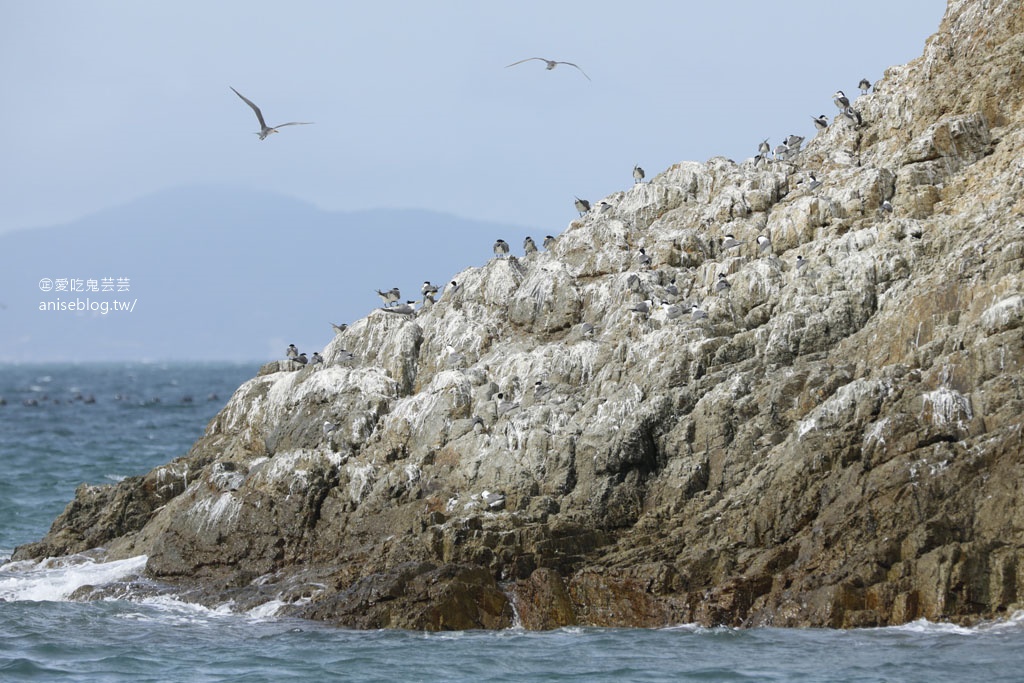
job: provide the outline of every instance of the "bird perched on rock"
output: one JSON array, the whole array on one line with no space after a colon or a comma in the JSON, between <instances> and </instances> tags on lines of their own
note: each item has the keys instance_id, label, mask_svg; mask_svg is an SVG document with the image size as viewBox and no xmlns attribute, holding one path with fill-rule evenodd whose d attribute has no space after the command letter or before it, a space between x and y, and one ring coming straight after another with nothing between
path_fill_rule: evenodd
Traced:
<instances>
[{"instance_id":1,"label":"bird perched on rock","mask_svg":"<svg viewBox=\"0 0 1024 683\"><path fill-rule=\"evenodd\" d=\"M290 122L271 127L267 125L259 108L253 102L242 95L232 87L229 86L232 91L247 104L252 108L256 115L259 123L261 127L260 131L256 133L261 141L265 139L271 134L279 132L279 128L292 125L309 125L313 122Z\"/></svg>"},{"instance_id":2,"label":"bird perched on rock","mask_svg":"<svg viewBox=\"0 0 1024 683\"><path fill-rule=\"evenodd\" d=\"M650 312L653 301L649 300L645 300L634 304L629 307L629 311L634 313L638 313L646 316Z\"/></svg>"},{"instance_id":3,"label":"bird perched on rock","mask_svg":"<svg viewBox=\"0 0 1024 683\"><path fill-rule=\"evenodd\" d=\"M635 183L642 183L645 177L645 173L643 169L639 165L635 165L633 171L633 175Z\"/></svg>"},{"instance_id":4,"label":"bird perched on rock","mask_svg":"<svg viewBox=\"0 0 1024 683\"><path fill-rule=\"evenodd\" d=\"M493 246L493 251L496 257L502 258L508 255L510 250L508 243L502 239L498 239Z\"/></svg>"},{"instance_id":5,"label":"bird perched on rock","mask_svg":"<svg viewBox=\"0 0 1024 683\"><path fill-rule=\"evenodd\" d=\"M652 264L652 260L650 256L646 253L644 248L640 248L637 257L638 263L641 268L650 268Z\"/></svg>"},{"instance_id":6,"label":"bird perched on rock","mask_svg":"<svg viewBox=\"0 0 1024 683\"><path fill-rule=\"evenodd\" d=\"M799 274L802 274L802 272L807 266L808 262L802 255L798 255L795 265L796 269Z\"/></svg>"},{"instance_id":7,"label":"bird perched on rock","mask_svg":"<svg viewBox=\"0 0 1024 683\"><path fill-rule=\"evenodd\" d=\"M680 318L685 312L683 306L676 304L670 304L666 302L661 302L661 306L665 311L666 319L671 320Z\"/></svg>"},{"instance_id":8,"label":"bird perched on rock","mask_svg":"<svg viewBox=\"0 0 1024 683\"><path fill-rule=\"evenodd\" d=\"M819 130L823 130L827 128L829 124L827 117L823 114L817 117L811 117L814 122L815 127Z\"/></svg>"},{"instance_id":9,"label":"bird perched on rock","mask_svg":"<svg viewBox=\"0 0 1024 683\"><path fill-rule=\"evenodd\" d=\"M411 316L415 314L415 301L410 300L405 303L396 305L391 307L381 308L380 310L401 315Z\"/></svg>"},{"instance_id":10,"label":"bird perched on rock","mask_svg":"<svg viewBox=\"0 0 1024 683\"><path fill-rule=\"evenodd\" d=\"M772 248L771 239L764 235L759 235L756 240L760 252L764 252Z\"/></svg>"},{"instance_id":11,"label":"bird perched on rock","mask_svg":"<svg viewBox=\"0 0 1024 683\"><path fill-rule=\"evenodd\" d=\"M843 115L849 120L857 127L862 124L862 118L859 112L855 110L852 106L848 106L843 110Z\"/></svg>"},{"instance_id":12,"label":"bird perched on rock","mask_svg":"<svg viewBox=\"0 0 1024 683\"><path fill-rule=\"evenodd\" d=\"M546 250L550 250L554 246L556 242L556 238L548 234L543 241L542 245Z\"/></svg>"},{"instance_id":13,"label":"bird perched on rock","mask_svg":"<svg viewBox=\"0 0 1024 683\"><path fill-rule=\"evenodd\" d=\"M718 279L715 285L715 291L719 292L727 290L732 287L728 281L725 274L724 274L719 274Z\"/></svg>"},{"instance_id":14,"label":"bird perched on rock","mask_svg":"<svg viewBox=\"0 0 1024 683\"><path fill-rule=\"evenodd\" d=\"M613 207L609 202L603 200L598 203L598 211L601 215L605 213Z\"/></svg>"},{"instance_id":15,"label":"bird perched on rock","mask_svg":"<svg viewBox=\"0 0 1024 683\"><path fill-rule=\"evenodd\" d=\"M324 363L323 358L319 352L314 352L311 357L309 362L314 365Z\"/></svg>"},{"instance_id":16,"label":"bird perched on rock","mask_svg":"<svg viewBox=\"0 0 1024 683\"><path fill-rule=\"evenodd\" d=\"M591 206L588 200L582 199L575 197L575 207L581 216L590 211Z\"/></svg>"},{"instance_id":17,"label":"bird perched on rock","mask_svg":"<svg viewBox=\"0 0 1024 683\"><path fill-rule=\"evenodd\" d=\"M385 293L377 289L377 293L387 307L395 303L401 298L401 296L399 288L395 287Z\"/></svg>"},{"instance_id":18,"label":"bird perched on rock","mask_svg":"<svg viewBox=\"0 0 1024 683\"><path fill-rule=\"evenodd\" d=\"M786 138L785 144L788 148L790 153L794 153L799 152L805 137L792 134Z\"/></svg>"},{"instance_id":19,"label":"bird perched on rock","mask_svg":"<svg viewBox=\"0 0 1024 683\"><path fill-rule=\"evenodd\" d=\"M771 148L769 144L769 139L765 139L759 146L758 150L760 155L764 156L770 153Z\"/></svg>"},{"instance_id":20,"label":"bird perched on rock","mask_svg":"<svg viewBox=\"0 0 1024 683\"><path fill-rule=\"evenodd\" d=\"M425 296L433 296L437 294L438 290L437 286L431 284L430 281L425 281L421 287L421 293Z\"/></svg>"},{"instance_id":21,"label":"bird perched on rock","mask_svg":"<svg viewBox=\"0 0 1024 683\"><path fill-rule=\"evenodd\" d=\"M691 317L696 320L702 319L706 319L708 316L707 312L702 309L697 303L693 303L691 307Z\"/></svg>"},{"instance_id":22,"label":"bird perched on rock","mask_svg":"<svg viewBox=\"0 0 1024 683\"><path fill-rule=\"evenodd\" d=\"M503 392L499 392L495 397L496 401L496 407L497 415L500 416L518 407L520 403L507 400Z\"/></svg>"},{"instance_id":23,"label":"bird perched on rock","mask_svg":"<svg viewBox=\"0 0 1024 683\"><path fill-rule=\"evenodd\" d=\"M785 161L790 151L789 147L785 143L781 143L777 145L773 151L773 153L776 159L781 161Z\"/></svg>"},{"instance_id":24,"label":"bird perched on rock","mask_svg":"<svg viewBox=\"0 0 1024 683\"><path fill-rule=\"evenodd\" d=\"M833 102L841 112L851 105L850 104L849 100L845 94L842 90L838 90L833 96Z\"/></svg>"},{"instance_id":25,"label":"bird perched on rock","mask_svg":"<svg viewBox=\"0 0 1024 683\"><path fill-rule=\"evenodd\" d=\"M523 246L524 252L527 256L538 252L538 249L532 237L528 236L524 239Z\"/></svg>"},{"instance_id":26,"label":"bird perched on rock","mask_svg":"<svg viewBox=\"0 0 1024 683\"><path fill-rule=\"evenodd\" d=\"M546 70L553 70L557 65L562 64L574 67L589 80L591 80L589 76L577 65L571 62L551 60L539 57L533 57L520 60L508 65L504 68L508 68L529 61L537 60L545 63Z\"/></svg>"},{"instance_id":27,"label":"bird perched on rock","mask_svg":"<svg viewBox=\"0 0 1024 683\"><path fill-rule=\"evenodd\" d=\"M866 95L869 90L870 90L872 86L871 82L867 78L862 78L858 86L861 91L861 95Z\"/></svg>"},{"instance_id":28,"label":"bird perched on rock","mask_svg":"<svg viewBox=\"0 0 1024 683\"><path fill-rule=\"evenodd\" d=\"M743 242L739 240L735 239L734 235L730 234L726 234L723 239L722 246L723 249L727 250L735 248L741 245Z\"/></svg>"},{"instance_id":29,"label":"bird perched on rock","mask_svg":"<svg viewBox=\"0 0 1024 683\"><path fill-rule=\"evenodd\" d=\"M893 213L893 207L891 203L887 200L883 200L880 206L881 211L885 213Z\"/></svg>"},{"instance_id":30,"label":"bird perched on rock","mask_svg":"<svg viewBox=\"0 0 1024 683\"><path fill-rule=\"evenodd\" d=\"M306 353L302 352L296 357L291 360L298 362L303 365L307 365L308 361Z\"/></svg>"},{"instance_id":31,"label":"bird perched on rock","mask_svg":"<svg viewBox=\"0 0 1024 683\"><path fill-rule=\"evenodd\" d=\"M809 172L809 178L808 189L813 191L822 185L822 181L818 180L813 172Z\"/></svg>"},{"instance_id":32,"label":"bird perched on rock","mask_svg":"<svg viewBox=\"0 0 1024 683\"><path fill-rule=\"evenodd\" d=\"M342 323L344 324L339 324L331 323L333 329L336 335L344 332L348 329L348 324Z\"/></svg>"},{"instance_id":33,"label":"bird perched on rock","mask_svg":"<svg viewBox=\"0 0 1024 683\"><path fill-rule=\"evenodd\" d=\"M297 347L293 344L290 344L286 350L286 358L291 359L295 359L299 354Z\"/></svg>"}]
</instances>

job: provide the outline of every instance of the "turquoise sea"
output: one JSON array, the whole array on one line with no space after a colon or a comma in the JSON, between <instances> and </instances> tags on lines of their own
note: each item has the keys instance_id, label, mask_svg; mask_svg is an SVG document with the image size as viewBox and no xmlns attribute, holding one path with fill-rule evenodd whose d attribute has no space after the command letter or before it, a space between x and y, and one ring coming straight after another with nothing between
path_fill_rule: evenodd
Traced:
<instances>
[{"instance_id":1,"label":"turquoise sea","mask_svg":"<svg viewBox=\"0 0 1024 683\"><path fill-rule=\"evenodd\" d=\"M426 633L393 631L359 632L274 616L272 605L241 614L227 605L210 610L160 596L76 603L68 598L78 587L135 575L144 567L145 557L105 564L86 556L37 562L9 563L14 546L41 538L82 482L101 484L144 472L185 453L238 384L255 374L257 365L203 364L0 365L0 581L0 681L428 681L757 681L855 682L1024 681L1024 615L970 629L921 621L899 627L845 631L818 629L706 629L684 624L656 630L568 628L544 633L522 631Z\"/></svg>"}]
</instances>

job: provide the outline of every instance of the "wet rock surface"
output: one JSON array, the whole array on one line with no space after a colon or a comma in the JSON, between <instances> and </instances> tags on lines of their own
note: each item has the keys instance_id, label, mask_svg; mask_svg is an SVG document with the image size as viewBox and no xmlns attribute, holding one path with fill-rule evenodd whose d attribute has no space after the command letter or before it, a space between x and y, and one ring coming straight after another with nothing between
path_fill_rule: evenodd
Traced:
<instances>
[{"instance_id":1,"label":"wet rock surface","mask_svg":"<svg viewBox=\"0 0 1024 683\"><path fill-rule=\"evenodd\" d=\"M102 546L110 559L147 554L147 577L193 601L249 607L277 599L285 613L360 628L507 628L517 616L527 629L568 625L655 626L678 623L851 627L901 623L920 618L970 622L1015 610L1024 587L1024 401L1021 366L1024 354L1024 11L1019 3L955 0L919 60L889 69L870 94L855 99L861 126L839 117L788 161L682 163L607 199L613 208L575 220L547 252L490 261L454 276L461 286L413 317L375 311L342 332L324 349L321 367L276 360L242 385L186 457L111 487L83 486L43 540L18 548L15 559L71 554ZM636 259L641 246L653 260L648 268ZM771 249L757 248L760 234L771 237ZM725 249L726 233L742 243Z\"/></svg>"}]
</instances>

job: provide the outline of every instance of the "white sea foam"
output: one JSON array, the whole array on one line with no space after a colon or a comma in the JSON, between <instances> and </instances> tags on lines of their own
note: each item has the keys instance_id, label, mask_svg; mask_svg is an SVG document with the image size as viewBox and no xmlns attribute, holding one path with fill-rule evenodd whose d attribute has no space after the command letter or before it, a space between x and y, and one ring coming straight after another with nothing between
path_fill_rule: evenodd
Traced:
<instances>
[{"instance_id":1,"label":"white sea foam","mask_svg":"<svg viewBox=\"0 0 1024 683\"><path fill-rule=\"evenodd\" d=\"M64 601L81 586L100 585L124 579L142 572L148 558L144 555L111 562L98 562L94 559L81 555L59 558L50 558L39 561L26 561L9 563L0 567L0 601Z\"/></svg>"}]
</instances>

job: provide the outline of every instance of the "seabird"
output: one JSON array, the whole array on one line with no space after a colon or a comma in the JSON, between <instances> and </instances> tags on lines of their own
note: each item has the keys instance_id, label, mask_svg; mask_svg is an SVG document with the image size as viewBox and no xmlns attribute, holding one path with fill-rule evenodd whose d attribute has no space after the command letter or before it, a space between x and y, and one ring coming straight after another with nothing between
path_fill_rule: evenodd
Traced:
<instances>
[{"instance_id":1,"label":"seabird","mask_svg":"<svg viewBox=\"0 0 1024 683\"><path fill-rule=\"evenodd\" d=\"M399 288L395 287L386 292L377 291L378 296L380 297L386 306L396 303L401 297Z\"/></svg>"},{"instance_id":2,"label":"seabird","mask_svg":"<svg viewBox=\"0 0 1024 683\"><path fill-rule=\"evenodd\" d=\"M806 267L808 262L802 255L798 255L795 266L799 274L802 270Z\"/></svg>"},{"instance_id":3,"label":"seabird","mask_svg":"<svg viewBox=\"0 0 1024 683\"><path fill-rule=\"evenodd\" d=\"M499 392L496 396L497 415L500 416L518 407L520 405L516 402L512 402L505 399L503 392Z\"/></svg>"},{"instance_id":4,"label":"seabird","mask_svg":"<svg viewBox=\"0 0 1024 683\"><path fill-rule=\"evenodd\" d=\"M329 421L324 421L322 428L324 437L327 438L331 432L335 431L336 425Z\"/></svg>"},{"instance_id":5,"label":"seabird","mask_svg":"<svg viewBox=\"0 0 1024 683\"><path fill-rule=\"evenodd\" d=\"M421 293L425 296L432 296L438 294L438 289L436 285L432 285L429 281L425 281L421 287Z\"/></svg>"},{"instance_id":6,"label":"seabird","mask_svg":"<svg viewBox=\"0 0 1024 683\"><path fill-rule=\"evenodd\" d=\"M838 90L833 96L834 103L840 111L844 111L850 104L849 100L845 94L842 90Z\"/></svg>"},{"instance_id":7,"label":"seabird","mask_svg":"<svg viewBox=\"0 0 1024 683\"><path fill-rule=\"evenodd\" d=\"M729 289L731 286L728 282L725 274L719 274L718 279L715 285L715 291L717 292Z\"/></svg>"},{"instance_id":8,"label":"seabird","mask_svg":"<svg viewBox=\"0 0 1024 683\"><path fill-rule=\"evenodd\" d=\"M650 312L650 308L653 303L651 300L646 300L630 306L629 310L632 312L641 314L646 315Z\"/></svg>"},{"instance_id":9,"label":"seabird","mask_svg":"<svg viewBox=\"0 0 1024 683\"><path fill-rule=\"evenodd\" d=\"M815 127L819 130L823 130L827 128L829 124L827 117L823 114L817 117L812 117Z\"/></svg>"},{"instance_id":10,"label":"seabird","mask_svg":"<svg viewBox=\"0 0 1024 683\"><path fill-rule=\"evenodd\" d=\"M381 308L380 310L402 315L415 315L415 301L410 300L405 303L385 308Z\"/></svg>"},{"instance_id":11,"label":"seabird","mask_svg":"<svg viewBox=\"0 0 1024 683\"><path fill-rule=\"evenodd\" d=\"M504 68L508 68L528 61L536 60L545 62L546 66L546 70L552 70L559 64L563 64L574 67L578 70L589 80L591 80L589 76L576 64L564 61L557 61L539 57L533 57L520 60L508 65Z\"/></svg>"},{"instance_id":12,"label":"seabird","mask_svg":"<svg viewBox=\"0 0 1024 683\"><path fill-rule=\"evenodd\" d=\"M449 293L453 295L459 291L460 287L456 280L452 280L446 288L444 293Z\"/></svg>"},{"instance_id":13,"label":"seabird","mask_svg":"<svg viewBox=\"0 0 1024 683\"><path fill-rule=\"evenodd\" d=\"M294 344L290 344L286 350L286 358L293 359L297 357L299 353L297 348Z\"/></svg>"},{"instance_id":14,"label":"seabird","mask_svg":"<svg viewBox=\"0 0 1024 683\"><path fill-rule=\"evenodd\" d=\"M636 183L642 183L645 177L645 173L643 169L639 165L635 165L633 171L633 176Z\"/></svg>"},{"instance_id":15,"label":"seabird","mask_svg":"<svg viewBox=\"0 0 1024 683\"><path fill-rule=\"evenodd\" d=\"M637 257L638 263L641 268L647 268L651 267L652 263L651 256L647 255L644 248L640 248Z\"/></svg>"},{"instance_id":16,"label":"seabird","mask_svg":"<svg viewBox=\"0 0 1024 683\"><path fill-rule=\"evenodd\" d=\"M333 329L336 334L340 334L346 331L349 325L344 323L339 325L340 324L331 323Z\"/></svg>"},{"instance_id":17,"label":"seabird","mask_svg":"<svg viewBox=\"0 0 1024 683\"><path fill-rule=\"evenodd\" d=\"M776 159L784 161L786 157L789 152L789 147L784 143L780 143L773 151L774 155Z\"/></svg>"},{"instance_id":18,"label":"seabird","mask_svg":"<svg viewBox=\"0 0 1024 683\"><path fill-rule=\"evenodd\" d=\"M498 239L493 246L493 251L496 257L501 258L505 257L509 254L510 248L507 242L502 239Z\"/></svg>"},{"instance_id":19,"label":"seabird","mask_svg":"<svg viewBox=\"0 0 1024 683\"><path fill-rule=\"evenodd\" d=\"M555 236L547 235L543 241L542 245L546 250L550 250L555 244L556 240Z\"/></svg>"},{"instance_id":20,"label":"seabird","mask_svg":"<svg viewBox=\"0 0 1024 683\"><path fill-rule=\"evenodd\" d=\"M706 319L708 316L707 312L700 308L700 307L697 303L693 303L691 307L691 317L696 320L697 319Z\"/></svg>"},{"instance_id":21,"label":"seabird","mask_svg":"<svg viewBox=\"0 0 1024 683\"><path fill-rule=\"evenodd\" d=\"M736 240L732 234L727 234L723 239L722 248L728 250L737 247L742 244L742 241Z\"/></svg>"},{"instance_id":22,"label":"seabird","mask_svg":"<svg viewBox=\"0 0 1024 683\"><path fill-rule=\"evenodd\" d=\"M591 206L588 200L577 198L576 196L575 201L575 207L578 211L581 216L590 211Z\"/></svg>"},{"instance_id":23,"label":"seabird","mask_svg":"<svg viewBox=\"0 0 1024 683\"><path fill-rule=\"evenodd\" d=\"M891 203L887 200L883 200L880 206L881 210L886 213L893 213L893 207Z\"/></svg>"},{"instance_id":24,"label":"seabird","mask_svg":"<svg viewBox=\"0 0 1024 683\"><path fill-rule=\"evenodd\" d=\"M585 336L590 336L594 333L595 329L594 325L588 322L583 322L580 326L581 333Z\"/></svg>"},{"instance_id":25,"label":"seabird","mask_svg":"<svg viewBox=\"0 0 1024 683\"><path fill-rule=\"evenodd\" d=\"M771 241L767 236L763 235L759 235L756 240L759 248L759 251L762 252L769 250L772 246Z\"/></svg>"},{"instance_id":26,"label":"seabird","mask_svg":"<svg viewBox=\"0 0 1024 683\"><path fill-rule=\"evenodd\" d=\"M260 110L253 102L242 95L236 90L233 87L229 86L234 93L250 106L255 113L261 128L257 134L262 141L271 134L279 132L278 129L285 126L296 125L309 125L313 122L291 122L285 123L272 127L267 126Z\"/></svg>"},{"instance_id":27,"label":"seabird","mask_svg":"<svg viewBox=\"0 0 1024 683\"><path fill-rule=\"evenodd\" d=\"M355 360L355 356L353 352L343 349L342 348L338 354L337 354L335 362L338 363L343 363Z\"/></svg>"},{"instance_id":28,"label":"seabird","mask_svg":"<svg viewBox=\"0 0 1024 683\"><path fill-rule=\"evenodd\" d=\"M661 302L661 306L666 310L666 318L670 320L676 319L680 317L684 314L684 308L677 304L669 304L665 302Z\"/></svg>"},{"instance_id":29,"label":"seabird","mask_svg":"<svg viewBox=\"0 0 1024 683\"><path fill-rule=\"evenodd\" d=\"M626 285L627 289L634 292L639 292L641 289L641 282L639 276L635 273L631 273L627 276Z\"/></svg>"},{"instance_id":30,"label":"seabird","mask_svg":"<svg viewBox=\"0 0 1024 683\"><path fill-rule=\"evenodd\" d=\"M432 294L425 294L420 302L421 308L425 309L433 306L436 302Z\"/></svg>"},{"instance_id":31,"label":"seabird","mask_svg":"<svg viewBox=\"0 0 1024 683\"><path fill-rule=\"evenodd\" d=\"M808 185L808 189L813 191L822 185L822 182L816 178L812 171L809 175L810 181Z\"/></svg>"},{"instance_id":32,"label":"seabird","mask_svg":"<svg viewBox=\"0 0 1024 683\"><path fill-rule=\"evenodd\" d=\"M484 502L489 509L499 509L504 507L506 499L504 495L498 493L494 493L484 490L481 495Z\"/></svg>"},{"instance_id":33,"label":"seabird","mask_svg":"<svg viewBox=\"0 0 1024 683\"><path fill-rule=\"evenodd\" d=\"M307 358L306 353L302 352L296 357L291 360L298 362L303 365L306 365L308 361Z\"/></svg>"},{"instance_id":34,"label":"seabird","mask_svg":"<svg viewBox=\"0 0 1024 683\"><path fill-rule=\"evenodd\" d=\"M858 86L861 91L861 95L866 95L869 90L871 89L872 85L870 81L866 78L862 78Z\"/></svg>"},{"instance_id":35,"label":"seabird","mask_svg":"<svg viewBox=\"0 0 1024 683\"><path fill-rule=\"evenodd\" d=\"M538 249L532 237L528 236L524 239L523 246L525 255L533 254L538 252Z\"/></svg>"},{"instance_id":36,"label":"seabird","mask_svg":"<svg viewBox=\"0 0 1024 683\"><path fill-rule=\"evenodd\" d=\"M799 152L805 137L791 134L787 138L785 142L786 145L789 150L794 153Z\"/></svg>"},{"instance_id":37,"label":"seabird","mask_svg":"<svg viewBox=\"0 0 1024 683\"><path fill-rule=\"evenodd\" d=\"M758 150L760 155L764 156L770 153L771 149L769 143L769 139L765 139L759 146Z\"/></svg>"},{"instance_id":38,"label":"seabird","mask_svg":"<svg viewBox=\"0 0 1024 683\"><path fill-rule=\"evenodd\" d=\"M679 295L679 291L674 277L663 289L669 295L674 297Z\"/></svg>"},{"instance_id":39,"label":"seabird","mask_svg":"<svg viewBox=\"0 0 1024 683\"><path fill-rule=\"evenodd\" d=\"M852 106L848 106L844 109L843 113L845 117L853 122L856 126L860 126L862 123L862 118L858 111L856 111Z\"/></svg>"},{"instance_id":40,"label":"seabird","mask_svg":"<svg viewBox=\"0 0 1024 683\"><path fill-rule=\"evenodd\" d=\"M323 358L319 352L314 352L310 360L310 363L315 364L319 364L323 363Z\"/></svg>"}]
</instances>

